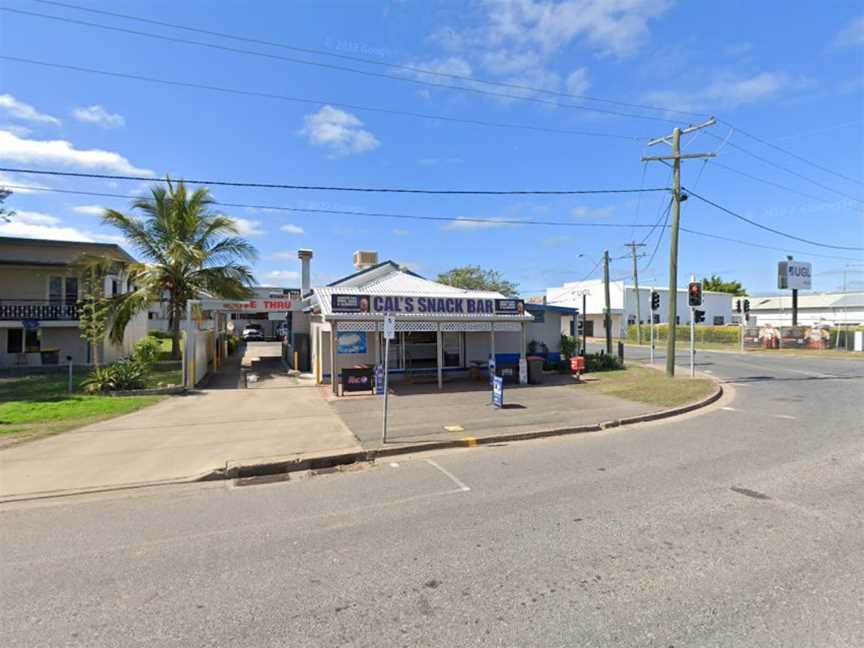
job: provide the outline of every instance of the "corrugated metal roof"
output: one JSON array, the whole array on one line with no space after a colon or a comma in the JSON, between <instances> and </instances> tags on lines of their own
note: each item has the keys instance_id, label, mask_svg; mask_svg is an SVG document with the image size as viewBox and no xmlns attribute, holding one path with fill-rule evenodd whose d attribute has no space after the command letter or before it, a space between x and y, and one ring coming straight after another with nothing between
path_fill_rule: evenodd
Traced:
<instances>
[{"instance_id":1,"label":"corrugated metal roof","mask_svg":"<svg viewBox=\"0 0 864 648\"><path fill-rule=\"evenodd\" d=\"M799 294L798 299L798 309L813 308L864 308L864 291L854 293L821 293ZM751 311L790 310L792 305L791 293L783 295L751 296L746 297L750 302ZM745 298L733 297L733 305L735 300Z\"/></svg>"}]
</instances>

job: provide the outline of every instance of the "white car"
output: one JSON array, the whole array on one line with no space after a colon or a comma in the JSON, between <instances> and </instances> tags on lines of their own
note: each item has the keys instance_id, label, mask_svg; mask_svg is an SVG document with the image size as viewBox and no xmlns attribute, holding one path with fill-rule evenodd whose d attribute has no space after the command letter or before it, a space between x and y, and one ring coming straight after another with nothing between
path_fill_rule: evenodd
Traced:
<instances>
[{"instance_id":1,"label":"white car","mask_svg":"<svg viewBox=\"0 0 864 648\"><path fill-rule=\"evenodd\" d=\"M264 341L265 339L263 331L261 326L257 324L249 324L243 330L241 336L244 341Z\"/></svg>"}]
</instances>

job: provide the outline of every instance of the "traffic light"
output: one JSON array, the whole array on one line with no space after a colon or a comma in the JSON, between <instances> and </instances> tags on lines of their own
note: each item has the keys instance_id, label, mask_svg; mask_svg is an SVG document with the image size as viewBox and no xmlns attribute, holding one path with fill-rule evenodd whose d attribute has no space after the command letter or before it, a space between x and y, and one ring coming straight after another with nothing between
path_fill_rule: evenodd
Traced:
<instances>
[{"instance_id":1,"label":"traffic light","mask_svg":"<svg viewBox=\"0 0 864 648\"><path fill-rule=\"evenodd\" d=\"M742 303L740 299L737 299L735 303L735 312L737 313L741 313L742 311Z\"/></svg>"},{"instance_id":2,"label":"traffic light","mask_svg":"<svg viewBox=\"0 0 864 648\"><path fill-rule=\"evenodd\" d=\"M698 324L705 321L705 312L704 310L700 310L696 309L698 310L694 310L694 322Z\"/></svg>"},{"instance_id":3,"label":"traffic light","mask_svg":"<svg viewBox=\"0 0 864 648\"><path fill-rule=\"evenodd\" d=\"M750 309L750 303L749 299L745 299L743 302L743 306L744 310L745 313L749 313Z\"/></svg>"},{"instance_id":4,"label":"traffic light","mask_svg":"<svg viewBox=\"0 0 864 648\"><path fill-rule=\"evenodd\" d=\"M656 291L651 291L651 310L654 311L658 310L660 306L660 294Z\"/></svg>"},{"instance_id":5,"label":"traffic light","mask_svg":"<svg viewBox=\"0 0 864 648\"><path fill-rule=\"evenodd\" d=\"M693 307L702 305L702 286L700 282L690 282L688 290L689 302L689 306Z\"/></svg>"}]
</instances>

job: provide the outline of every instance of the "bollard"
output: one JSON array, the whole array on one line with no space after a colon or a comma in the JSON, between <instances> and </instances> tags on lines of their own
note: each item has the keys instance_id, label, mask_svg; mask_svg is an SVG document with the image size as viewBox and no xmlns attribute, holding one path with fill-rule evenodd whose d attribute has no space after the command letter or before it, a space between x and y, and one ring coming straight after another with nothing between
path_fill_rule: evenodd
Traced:
<instances>
[{"instance_id":1,"label":"bollard","mask_svg":"<svg viewBox=\"0 0 864 648\"><path fill-rule=\"evenodd\" d=\"M67 355L66 357L68 365L68 392L71 393L73 392L73 371L72 356Z\"/></svg>"},{"instance_id":2,"label":"bollard","mask_svg":"<svg viewBox=\"0 0 864 648\"><path fill-rule=\"evenodd\" d=\"M619 341L618 344L618 357L619 361L623 364L624 360L624 345L623 341Z\"/></svg>"}]
</instances>

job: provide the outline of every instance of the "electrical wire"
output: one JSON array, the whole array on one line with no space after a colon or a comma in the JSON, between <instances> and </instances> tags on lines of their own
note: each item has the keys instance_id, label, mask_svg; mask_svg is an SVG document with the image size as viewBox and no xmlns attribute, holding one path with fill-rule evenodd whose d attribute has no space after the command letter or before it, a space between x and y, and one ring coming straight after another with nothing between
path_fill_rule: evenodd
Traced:
<instances>
[{"instance_id":1,"label":"electrical wire","mask_svg":"<svg viewBox=\"0 0 864 648\"><path fill-rule=\"evenodd\" d=\"M704 114L658 106L628 102L558 91L515 83L485 79L451 73L432 70L410 65L400 64L305 47L293 46L285 43L192 27L110 11L95 9L74 4L49 0L31 0L38 3L118 18L237 41L280 48L301 53L317 55L403 70L408 72L468 82L508 88L523 91L527 91L554 96L558 96L627 107L658 111L702 118Z\"/></svg>"},{"instance_id":2,"label":"electrical wire","mask_svg":"<svg viewBox=\"0 0 864 648\"><path fill-rule=\"evenodd\" d=\"M633 227L633 224L625 223L557 221L458 217L431 216L350 210L322 209L264 204L255 204L215 201L214 205L247 209L281 211L296 213L326 214L411 220L434 221L453 223L477 223L485 225L519 226L523 225L568 227L577 228L606 228L619 229ZM3 184L4 187L65 194L128 199L142 198L134 195L61 189L56 188ZM636 226L642 228L652 227L646 224ZM614 260L626 257L616 257Z\"/></svg>"},{"instance_id":3,"label":"electrical wire","mask_svg":"<svg viewBox=\"0 0 864 648\"><path fill-rule=\"evenodd\" d=\"M842 246L823 243L800 237L781 231L748 218L696 193L691 190L687 189L688 195L696 198L740 220L756 227L784 237L799 241L819 247L843 250L862 251L864 247L848 246Z\"/></svg>"},{"instance_id":4,"label":"electrical wire","mask_svg":"<svg viewBox=\"0 0 864 648\"><path fill-rule=\"evenodd\" d=\"M864 185L864 180L856 179L824 166L807 158L741 129L722 119L717 120L729 126L748 138L792 157L809 165L835 176L860 185Z\"/></svg>"},{"instance_id":5,"label":"electrical wire","mask_svg":"<svg viewBox=\"0 0 864 648\"><path fill-rule=\"evenodd\" d=\"M276 100L317 106L326 105L352 110L433 120L454 123L461 123L478 126L513 129L571 135L612 138L633 141L644 141L644 137L614 133L561 129L503 122L498 122L386 108L335 101L290 96L260 91L245 90L236 88L158 78L149 76L111 71L5 55L0 54L0 59L10 61L51 68L171 86Z\"/></svg>"},{"instance_id":6,"label":"electrical wire","mask_svg":"<svg viewBox=\"0 0 864 648\"><path fill-rule=\"evenodd\" d=\"M483 89L469 86L460 86L377 72L317 61L308 60L238 48L206 42L168 36L131 29L112 26L69 18L5 7L0 7L0 11L36 17L72 24L170 42L178 43L217 50L326 69L346 72L414 84L455 90L483 95L550 105L561 108L569 108L610 115L668 123L678 123L673 120L661 117L643 115L556 101L532 96L520 95Z\"/></svg>"},{"instance_id":7,"label":"electrical wire","mask_svg":"<svg viewBox=\"0 0 864 648\"><path fill-rule=\"evenodd\" d=\"M215 180L184 178L183 181L188 184L273 189L332 191L347 192L428 194L439 195L583 195L606 194L624 194L644 192L667 192L669 188L615 189L576 190L439 190L404 188L364 187L305 185ZM153 182L167 182L170 180L142 176L73 172L6 167L0 167L0 172L53 176L98 179Z\"/></svg>"},{"instance_id":8,"label":"electrical wire","mask_svg":"<svg viewBox=\"0 0 864 648\"><path fill-rule=\"evenodd\" d=\"M735 168L713 160L711 165L725 170L761 183L767 184L813 200L828 203L832 202L825 198L806 193L785 185L752 175Z\"/></svg>"}]
</instances>

